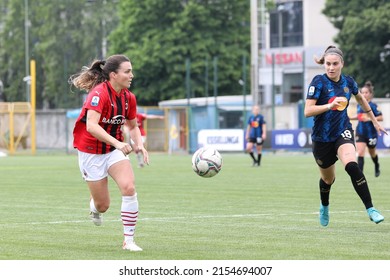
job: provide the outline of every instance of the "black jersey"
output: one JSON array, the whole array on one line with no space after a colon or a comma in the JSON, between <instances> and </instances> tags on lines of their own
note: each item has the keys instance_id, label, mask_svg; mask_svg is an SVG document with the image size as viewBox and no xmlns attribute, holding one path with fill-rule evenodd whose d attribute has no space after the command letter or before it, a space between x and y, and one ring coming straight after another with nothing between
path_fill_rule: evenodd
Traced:
<instances>
[{"instance_id":1,"label":"black jersey","mask_svg":"<svg viewBox=\"0 0 390 280\"><path fill-rule=\"evenodd\" d=\"M314 117L314 124L312 134L312 140L320 142L334 142L346 129L352 129L352 125L348 116L347 111L351 95L358 95L358 85L352 77L341 75L339 81L335 82L329 79L326 74L315 76L310 84L307 95L307 99L316 99L316 105L324 105L332 102L335 97L345 97L348 102L347 106L342 111L336 110L330 110Z\"/></svg>"}]
</instances>

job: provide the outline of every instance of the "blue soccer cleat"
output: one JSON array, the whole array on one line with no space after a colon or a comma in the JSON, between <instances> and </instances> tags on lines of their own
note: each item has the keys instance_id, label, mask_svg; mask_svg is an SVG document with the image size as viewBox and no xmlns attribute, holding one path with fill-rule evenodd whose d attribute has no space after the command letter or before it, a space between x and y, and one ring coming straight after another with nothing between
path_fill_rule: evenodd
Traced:
<instances>
[{"instance_id":1,"label":"blue soccer cleat","mask_svg":"<svg viewBox=\"0 0 390 280\"><path fill-rule=\"evenodd\" d=\"M375 222L377 224L383 221L384 219L384 217L380 214L378 210L377 210L373 207L367 209L367 212L371 221Z\"/></svg>"},{"instance_id":2,"label":"blue soccer cleat","mask_svg":"<svg viewBox=\"0 0 390 280\"><path fill-rule=\"evenodd\" d=\"M319 216L320 224L325 227L328 225L329 221L329 206L323 206L321 203L320 207Z\"/></svg>"}]
</instances>

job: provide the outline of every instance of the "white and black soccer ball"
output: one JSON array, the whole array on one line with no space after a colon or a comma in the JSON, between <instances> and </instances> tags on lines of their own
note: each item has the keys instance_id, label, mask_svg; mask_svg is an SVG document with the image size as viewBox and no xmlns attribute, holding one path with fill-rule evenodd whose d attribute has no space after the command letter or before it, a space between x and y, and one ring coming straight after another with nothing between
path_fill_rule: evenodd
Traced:
<instances>
[{"instance_id":1,"label":"white and black soccer ball","mask_svg":"<svg viewBox=\"0 0 390 280\"><path fill-rule=\"evenodd\" d=\"M209 178L214 176L220 172L222 165L222 158L220 154L216 149L209 147L204 147L199 149L193 154L192 161L192 167L196 174L202 177Z\"/></svg>"}]
</instances>

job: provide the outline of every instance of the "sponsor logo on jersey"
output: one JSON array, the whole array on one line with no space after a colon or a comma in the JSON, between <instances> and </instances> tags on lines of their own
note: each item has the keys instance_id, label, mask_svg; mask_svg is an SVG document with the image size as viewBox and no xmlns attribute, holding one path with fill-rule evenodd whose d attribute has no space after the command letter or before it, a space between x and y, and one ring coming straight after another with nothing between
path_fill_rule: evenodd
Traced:
<instances>
[{"instance_id":1,"label":"sponsor logo on jersey","mask_svg":"<svg viewBox=\"0 0 390 280\"><path fill-rule=\"evenodd\" d=\"M310 86L309 89L309 95L312 96L313 95L315 91L315 87L314 86Z\"/></svg>"},{"instance_id":2,"label":"sponsor logo on jersey","mask_svg":"<svg viewBox=\"0 0 390 280\"><path fill-rule=\"evenodd\" d=\"M102 120L102 123L109 124L119 125L123 125L125 122L125 117L122 115L117 115L110 119L105 118L105 116Z\"/></svg>"},{"instance_id":3,"label":"sponsor logo on jersey","mask_svg":"<svg viewBox=\"0 0 390 280\"><path fill-rule=\"evenodd\" d=\"M91 104L93 106L98 106L98 105L100 98L98 96L94 96L92 99Z\"/></svg>"}]
</instances>

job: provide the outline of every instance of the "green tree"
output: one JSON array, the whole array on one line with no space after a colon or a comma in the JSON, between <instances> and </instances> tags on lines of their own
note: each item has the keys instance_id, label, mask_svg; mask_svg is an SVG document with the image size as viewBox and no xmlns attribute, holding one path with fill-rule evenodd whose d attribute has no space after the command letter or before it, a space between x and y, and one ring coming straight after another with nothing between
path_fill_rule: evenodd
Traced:
<instances>
[{"instance_id":1,"label":"green tree","mask_svg":"<svg viewBox=\"0 0 390 280\"><path fill-rule=\"evenodd\" d=\"M26 100L26 86L22 79L25 77L24 43L24 10L23 1L6 1L2 0L0 6L2 15L0 23L1 24L0 51L0 72L0 78L3 82L4 86L4 96L7 101ZM14 65L14 68L9 68L9 65Z\"/></svg>"},{"instance_id":2,"label":"green tree","mask_svg":"<svg viewBox=\"0 0 390 280\"><path fill-rule=\"evenodd\" d=\"M79 107L82 103L82 95L76 90L71 91L68 81L69 76L79 71L83 65L87 65L94 59L103 57L102 44L103 37L109 33L117 23L116 1L104 0L87 0L83 1L75 0L30 0L28 17L30 22L29 33L29 57L36 60L37 70L37 107L62 108ZM0 61L2 66L0 70L0 77L3 81L5 88L5 95L8 101L26 101L25 86L22 80L25 75L25 61L24 22L25 10L24 1L18 0L0 0L0 5L5 15L0 22L2 26L0 30Z\"/></svg>"},{"instance_id":3,"label":"green tree","mask_svg":"<svg viewBox=\"0 0 390 280\"><path fill-rule=\"evenodd\" d=\"M111 46L110 53L126 53L132 61L135 74L134 84L131 89L136 93L140 104L147 105L155 104L162 99L186 98L185 81L186 70L185 65L186 58L191 59L191 97L205 96L205 83L209 83L211 91L213 87L213 80L212 59L218 56L218 91L220 95L231 95L240 93L241 89L238 82L242 74L242 59L243 55L249 56L250 37L249 26L249 1L236 1L222 0L218 1L196 0L181 1L173 0L164 1L154 0L122 0L120 5L119 13L120 23L110 37ZM209 75L206 82L205 73L206 59L209 63Z\"/></svg>"},{"instance_id":4,"label":"green tree","mask_svg":"<svg viewBox=\"0 0 390 280\"><path fill-rule=\"evenodd\" d=\"M390 81L388 77L390 70L390 2L387 0L355 0L347 1L327 0L325 8L323 12L340 31L335 39L345 54L345 72L351 75L361 84L368 80L372 81L375 87L375 94L378 98L390 92Z\"/></svg>"}]
</instances>

